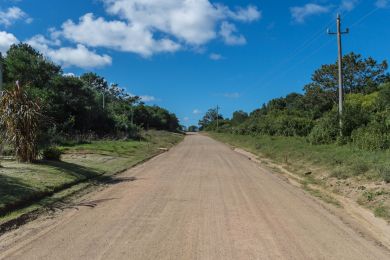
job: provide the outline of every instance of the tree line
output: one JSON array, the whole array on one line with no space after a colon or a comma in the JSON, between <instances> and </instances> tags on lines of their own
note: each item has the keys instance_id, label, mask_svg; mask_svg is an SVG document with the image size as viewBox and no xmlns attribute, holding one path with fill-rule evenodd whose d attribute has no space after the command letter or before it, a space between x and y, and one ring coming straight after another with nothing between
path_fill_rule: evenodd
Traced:
<instances>
[{"instance_id":1,"label":"tree line","mask_svg":"<svg viewBox=\"0 0 390 260\"><path fill-rule=\"evenodd\" d=\"M363 58L360 54L350 53L344 57L343 71L345 76L344 90L345 94L342 130L338 123L339 118L338 109L338 64L323 65L313 73L310 83L303 87L303 93L291 93L284 97L273 99L250 113L239 111L234 112L231 119L225 119L214 109L210 109L199 122L201 130L217 131L217 117L219 121L218 131L247 135L294 136L305 137L307 141L313 144L329 144L334 143L345 144L349 143L362 149L373 150L390 149L390 77L387 71L388 65L386 61L378 62L372 58Z\"/></svg>"},{"instance_id":2,"label":"tree line","mask_svg":"<svg viewBox=\"0 0 390 260\"><path fill-rule=\"evenodd\" d=\"M91 72L78 76L64 75L61 67L49 60L42 54L27 44L22 43L12 45L5 55L0 55L0 61L3 73L4 82L0 102L0 123L1 133L0 142L13 146L14 152L21 161L33 161L38 157L39 151L51 145L83 138L87 136L98 138L108 137L113 138L132 138L137 137L142 129L152 129L172 131L176 131L180 129L179 121L176 115L158 106L149 106L143 103L140 97L131 95L117 84L109 84L104 77Z\"/></svg>"}]
</instances>

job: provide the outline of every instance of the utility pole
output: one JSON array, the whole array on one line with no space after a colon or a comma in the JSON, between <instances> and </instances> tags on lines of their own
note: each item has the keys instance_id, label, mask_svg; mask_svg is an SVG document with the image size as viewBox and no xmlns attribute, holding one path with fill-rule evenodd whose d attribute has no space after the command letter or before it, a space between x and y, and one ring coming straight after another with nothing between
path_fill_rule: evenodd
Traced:
<instances>
[{"instance_id":1,"label":"utility pole","mask_svg":"<svg viewBox=\"0 0 390 260\"><path fill-rule=\"evenodd\" d=\"M337 35L338 47L338 75L339 95L339 118L340 136L342 136L342 131L343 123L342 119L343 111L343 96L344 92L343 87L343 74L342 67L343 69L342 62L343 57L342 50L342 34L346 34L350 33L348 27L344 33L341 29L341 18L339 13L337 16L337 32L335 33L331 32L328 28L328 34L333 35Z\"/></svg>"},{"instance_id":2,"label":"utility pole","mask_svg":"<svg viewBox=\"0 0 390 260\"><path fill-rule=\"evenodd\" d=\"M102 103L103 109L104 111L105 107L105 93L103 89L102 96L103 94L102 98L102 102L103 104Z\"/></svg>"},{"instance_id":3,"label":"utility pole","mask_svg":"<svg viewBox=\"0 0 390 260\"><path fill-rule=\"evenodd\" d=\"M218 104L216 108L217 110L217 133L219 129L219 110L220 108Z\"/></svg>"}]
</instances>

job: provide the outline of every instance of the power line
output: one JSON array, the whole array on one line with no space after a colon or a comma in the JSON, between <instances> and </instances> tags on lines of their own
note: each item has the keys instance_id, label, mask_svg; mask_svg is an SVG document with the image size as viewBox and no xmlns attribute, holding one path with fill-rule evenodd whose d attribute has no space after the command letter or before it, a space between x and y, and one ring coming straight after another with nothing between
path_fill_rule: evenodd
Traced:
<instances>
[{"instance_id":1,"label":"power line","mask_svg":"<svg viewBox=\"0 0 390 260\"><path fill-rule=\"evenodd\" d=\"M256 86L263 81L268 78L268 79L271 78L277 74L279 74L282 67L287 64L295 58L303 51L308 48L318 40L323 34L324 29L325 29L329 26L330 26L334 19L330 19L327 25L316 32L307 39L300 45L296 48L284 59L276 65L274 66L266 73L253 85L245 89L244 93L248 91L252 88Z\"/></svg>"},{"instance_id":2,"label":"power line","mask_svg":"<svg viewBox=\"0 0 390 260\"><path fill-rule=\"evenodd\" d=\"M274 80L273 76L277 75L280 77L286 74L305 62L311 57L317 53L331 42L331 40L327 41L316 49L310 54L305 56L297 62L285 70L281 70L282 67L287 64L295 58L304 50L308 48L318 40L323 34L324 29L325 29L333 23L333 17L330 22L327 23L326 28L322 27L322 29L315 33L305 41L283 60L280 62L265 74L253 85L245 89L244 93L255 87L260 83L267 79L265 83L262 83L262 86L266 86ZM374 8L360 18L349 27L352 28L356 26L373 14L380 8ZM343 14L344 18L350 15L351 12L344 12Z\"/></svg>"}]
</instances>

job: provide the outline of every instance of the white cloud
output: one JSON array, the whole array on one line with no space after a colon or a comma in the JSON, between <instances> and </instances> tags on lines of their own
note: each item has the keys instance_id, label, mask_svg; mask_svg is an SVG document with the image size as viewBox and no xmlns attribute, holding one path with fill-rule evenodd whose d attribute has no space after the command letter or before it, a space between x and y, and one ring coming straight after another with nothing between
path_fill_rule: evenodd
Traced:
<instances>
[{"instance_id":1,"label":"white cloud","mask_svg":"<svg viewBox=\"0 0 390 260\"><path fill-rule=\"evenodd\" d=\"M4 31L0 31L0 52L4 55L9 49L12 44L14 44L18 43L18 39L12 34Z\"/></svg>"},{"instance_id":2,"label":"white cloud","mask_svg":"<svg viewBox=\"0 0 390 260\"><path fill-rule=\"evenodd\" d=\"M88 68L103 67L109 65L113 62L111 57L107 55L100 55L90 50L86 46L79 44L75 47L56 47L61 44L57 41L51 41L47 39L41 35L37 35L26 42L41 52L49 58L54 62L58 63L65 67L70 67L74 66L82 68Z\"/></svg>"},{"instance_id":3,"label":"white cloud","mask_svg":"<svg viewBox=\"0 0 390 260\"><path fill-rule=\"evenodd\" d=\"M209 56L210 59L216 61L224 59L224 58L221 54L215 53L211 53Z\"/></svg>"},{"instance_id":4,"label":"white cloud","mask_svg":"<svg viewBox=\"0 0 390 260\"><path fill-rule=\"evenodd\" d=\"M13 24L15 22L22 19L26 19L27 24L32 22L32 18L29 18L27 14L19 8L17 7L11 7L4 11L0 11L0 25L9 26Z\"/></svg>"},{"instance_id":5,"label":"white cloud","mask_svg":"<svg viewBox=\"0 0 390 260\"><path fill-rule=\"evenodd\" d=\"M348 11L348 12L353 10L356 6L358 4L359 0L343 0L341 3L341 4L339 8L342 11Z\"/></svg>"},{"instance_id":6,"label":"white cloud","mask_svg":"<svg viewBox=\"0 0 390 260\"><path fill-rule=\"evenodd\" d=\"M138 96L140 99L142 101L146 103L151 102L157 101L160 100L155 97L150 95L136 95L132 93L130 93L128 94L132 97Z\"/></svg>"},{"instance_id":7,"label":"white cloud","mask_svg":"<svg viewBox=\"0 0 390 260\"><path fill-rule=\"evenodd\" d=\"M57 49L51 49L46 53L53 61L63 65L65 67L76 66L82 68L90 68L103 67L112 64L112 58L107 55L101 55L94 53L96 52L91 51L81 44L77 44L76 48L70 47L64 47Z\"/></svg>"},{"instance_id":8,"label":"white cloud","mask_svg":"<svg viewBox=\"0 0 390 260\"><path fill-rule=\"evenodd\" d=\"M239 34L237 34L237 29L235 25L231 23L227 22L223 22L221 25L220 32L219 32L224 41L227 45L242 45L246 44L246 39L243 35Z\"/></svg>"},{"instance_id":9,"label":"white cloud","mask_svg":"<svg viewBox=\"0 0 390 260\"><path fill-rule=\"evenodd\" d=\"M60 29L50 28L51 38L46 38L41 35L36 35L26 42L55 62L65 67L76 66L82 68L89 68L106 66L112 64L112 59L109 55L99 54L95 51L98 47L112 50L135 53L145 57L158 53L172 53L183 49L192 50L202 50L208 42L219 37L228 45L241 45L246 43L245 37L239 33L234 23L238 22L249 23L261 19L262 13L256 6L238 7L233 10L223 4L215 4L208 0L162 0L158 1L142 0L100 0L104 5L105 11L113 17L110 19L96 16L91 13L85 14L76 21L69 20L63 23ZM26 23L31 23L32 19L18 7L12 7L1 13L0 23L7 26L20 19L25 19ZM0 50L5 52L11 44L19 42L14 35L4 32L0 32ZM148 102L157 100L152 96L143 96L144 100ZM224 58L217 54L211 54L210 59L216 60ZM62 45L66 42L72 45Z\"/></svg>"},{"instance_id":10,"label":"white cloud","mask_svg":"<svg viewBox=\"0 0 390 260\"><path fill-rule=\"evenodd\" d=\"M70 73L64 73L63 76L66 77L75 77L77 76L73 73L69 72Z\"/></svg>"},{"instance_id":11,"label":"white cloud","mask_svg":"<svg viewBox=\"0 0 390 260\"><path fill-rule=\"evenodd\" d=\"M227 98L231 98L233 99L240 98L241 96L241 94L237 92L232 92L234 93L225 93L223 96Z\"/></svg>"},{"instance_id":12,"label":"white cloud","mask_svg":"<svg viewBox=\"0 0 390 260\"><path fill-rule=\"evenodd\" d=\"M194 109L192 113L195 115L198 115L202 113L202 111L198 109Z\"/></svg>"},{"instance_id":13,"label":"white cloud","mask_svg":"<svg viewBox=\"0 0 390 260\"><path fill-rule=\"evenodd\" d=\"M141 26L134 24L131 25L121 21L107 21L102 18L94 18L93 14L89 13L80 18L78 25L69 20L62 25L62 35L66 38L78 43L81 43L93 47L104 47L117 50L129 52L134 52L145 56L149 56L156 52L172 52L178 50L181 46L166 38L159 40L155 40L152 33Z\"/></svg>"},{"instance_id":14,"label":"white cloud","mask_svg":"<svg viewBox=\"0 0 390 260\"><path fill-rule=\"evenodd\" d=\"M307 4L303 6L291 7L290 10L293 20L298 23L303 23L307 17L311 16L316 15L327 13L331 10L329 6L322 6L318 4L310 3Z\"/></svg>"},{"instance_id":15,"label":"white cloud","mask_svg":"<svg viewBox=\"0 0 390 260\"><path fill-rule=\"evenodd\" d=\"M250 5L246 8L238 7L235 12L231 10L227 7L222 5L217 5L218 8L225 16L237 21L246 22L252 22L258 20L262 17L262 12L258 10L259 9L255 6Z\"/></svg>"},{"instance_id":16,"label":"white cloud","mask_svg":"<svg viewBox=\"0 0 390 260\"><path fill-rule=\"evenodd\" d=\"M183 120L185 122L189 122L190 120L190 118L188 117L184 117Z\"/></svg>"},{"instance_id":17,"label":"white cloud","mask_svg":"<svg viewBox=\"0 0 390 260\"><path fill-rule=\"evenodd\" d=\"M174 52L187 47L191 49L197 48L222 35L216 30L221 23L229 24L230 31L225 31L226 43L242 44L246 41L242 35L233 35L237 30L235 25L226 21L251 22L261 19L261 13L256 6L239 7L234 10L220 4L213 4L208 0L165 0L157 1L135 0L103 0L106 12L114 17L111 21L101 17L96 17L91 13L83 15L77 23L69 20L62 25L62 30L52 33L58 37L62 36L71 41L91 47L103 47L116 50L136 53L146 57L161 52Z\"/></svg>"},{"instance_id":18,"label":"white cloud","mask_svg":"<svg viewBox=\"0 0 390 260\"><path fill-rule=\"evenodd\" d=\"M377 0L375 4L376 7L381 8L385 8L389 6L389 2L390 2L389 0Z\"/></svg>"},{"instance_id":19,"label":"white cloud","mask_svg":"<svg viewBox=\"0 0 390 260\"><path fill-rule=\"evenodd\" d=\"M154 96L145 95L143 95L141 96L140 97L143 102L153 102L157 100Z\"/></svg>"},{"instance_id":20,"label":"white cloud","mask_svg":"<svg viewBox=\"0 0 390 260\"><path fill-rule=\"evenodd\" d=\"M207 0L190 1L174 0L151 1L139 0L104 0L108 13L113 15L117 15L131 23L149 30L156 29L160 31L174 36L177 38L193 44L201 44L207 42L215 37L214 24L222 14Z\"/></svg>"}]
</instances>

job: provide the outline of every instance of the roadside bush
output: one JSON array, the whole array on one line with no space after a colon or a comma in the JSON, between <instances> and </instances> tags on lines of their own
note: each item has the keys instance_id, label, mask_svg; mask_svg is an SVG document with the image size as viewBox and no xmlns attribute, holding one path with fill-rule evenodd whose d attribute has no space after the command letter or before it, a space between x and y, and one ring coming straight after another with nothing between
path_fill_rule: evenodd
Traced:
<instances>
[{"instance_id":1,"label":"roadside bush","mask_svg":"<svg viewBox=\"0 0 390 260\"><path fill-rule=\"evenodd\" d=\"M283 114L278 116L274 119L270 118L269 120L271 127L273 127L275 134L275 135L284 136L307 136L310 132L313 127L313 123L312 120L306 118L285 114Z\"/></svg>"},{"instance_id":2,"label":"roadside bush","mask_svg":"<svg viewBox=\"0 0 390 260\"><path fill-rule=\"evenodd\" d=\"M42 153L42 156L44 160L56 161L60 161L62 153L57 147L47 147L49 148L44 149Z\"/></svg>"},{"instance_id":3,"label":"roadside bush","mask_svg":"<svg viewBox=\"0 0 390 260\"><path fill-rule=\"evenodd\" d=\"M343 114L342 118L343 122L343 126L342 131L344 136L350 137L353 131L363 126L368 124L370 121L370 115L372 114L369 109L364 109L362 105L360 103L359 105L355 104L350 104L346 103L345 105Z\"/></svg>"},{"instance_id":4,"label":"roadside bush","mask_svg":"<svg viewBox=\"0 0 390 260\"><path fill-rule=\"evenodd\" d=\"M382 150L390 148L390 134L382 132L381 126L377 125L368 125L370 126L363 127L353 131L351 137L353 145L361 149L373 151L378 150Z\"/></svg>"},{"instance_id":5,"label":"roadside bush","mask_svg":"<svg viewBox=\"0 0 390 260\"><path fill-rule=\"evenodd\" d=\"M337 137L339 134L339 129L337 115L334 111L332 111L318 121L308 136L308 141L312 144L328 144L333 143L336 141Z\"/></svg>"}]
</instances>

